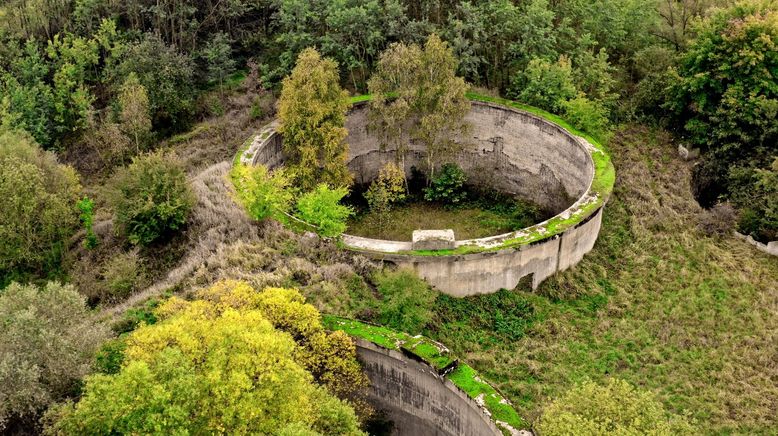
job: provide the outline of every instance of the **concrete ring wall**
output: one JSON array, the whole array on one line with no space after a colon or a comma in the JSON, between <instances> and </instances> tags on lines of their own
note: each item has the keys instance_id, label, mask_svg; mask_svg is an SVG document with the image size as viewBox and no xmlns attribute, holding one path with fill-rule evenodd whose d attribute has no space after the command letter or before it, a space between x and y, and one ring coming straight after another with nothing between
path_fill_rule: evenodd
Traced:
<instances>
[{"instance_id":1,"label":"concrete ring wall","mask_svg":"<svg viewBox=\"0 0 778 436\"><path fill-rule=\"evenodd\" d=\"M591 188L595 172L592 156L596 149L582 138L575 136L556 124L536 115L516 109L491 103L472 101L471 110L465 118L472 127L467 137L455 138L464 145L462 152L450 158L467 172L469 183L490 187L506 193L526 198L557 214L554 218L533 226L533 231L546 232L544 225L554 219L576 216L586 205L599 200ZM410 241L386 241L343 234L343 243L349 249L359 251L373 258L414 268L419 275L440 291L458 297L495 292L502 288L511 289L516 287L522 277L531 276L533 289L551 275L575 265L593 247L601 226L602 210L602 206L587 212L576 225L558 234L553 233L532 243L498 250L502 243L527 234L524 230L479 239L455 241L457 247L468 246L478 248L479 253L431 256L415 255ZM348 165L358 183L367 183L374 179L383 164L396 161L394 150L383 147L381 140L368 129L368 104L362 103L354 106L349 112L346 123L349 147ZM276 131L277 121L264 128L240 157L242 163L252 165L260 163L272 169L284 163L283 139ZM406 173L412 166L423 170L425 153L421 145L410 143L406 162Z\"/></svg>"},{"instance_id":2,"label":"concrete ring wall","mask_svg":"<svg viewBox=\"0 0 778 436\"><path fill-rule=\"evenodd\" d=\"M357 354L370 381L369 402L385 412L394 425L393 433L401 435L462 436L499 435L503 434L494 423L488 413L464 392L426 363L411 359L398 351L387 349L360 338L355 338Z\"/></svg>"}]
</instances>

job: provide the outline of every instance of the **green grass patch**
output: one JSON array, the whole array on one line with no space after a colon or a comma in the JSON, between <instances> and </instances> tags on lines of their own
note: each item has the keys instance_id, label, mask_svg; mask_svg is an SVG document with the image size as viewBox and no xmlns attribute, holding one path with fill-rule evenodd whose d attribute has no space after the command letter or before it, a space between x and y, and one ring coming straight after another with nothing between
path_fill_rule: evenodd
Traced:
<instances>
[{"instance_id":1,"label":"green grass patch","mask_svg":"<svg viewBox=\"0 0 778 436\"><path fill-rule=\"evenodd\" d=\"M492 415L493 420L504 422L516 429L521 429L527 426L525 422L508 401L491 386L480 379L477 372L471 367L466 364L459 364L455 370L448 375L449 380L466 393L469 397L482 400L486 408Z\"/></svg>"},{"instance_id":2,"label":"green grass patch","mask_svg":"<svg viewBox=\"0 0 778 436\"><path fill-rule=\"evenodd\" d=\"M388 349L399 351L404 350L412 353L439 371L448 367L456 361L449 351L430 339L422 336L413 336L384 327L330 315L322 315L322 321L326 329L343 331L351 336L363 339ZM506 423L516 429L526 428L526 424L509 402L494 388L480 378L478 374L472 367L460 362L452 372L445 376L475 401L481 403L491 414L493 419Z\"/></svg>"}]
</instances>

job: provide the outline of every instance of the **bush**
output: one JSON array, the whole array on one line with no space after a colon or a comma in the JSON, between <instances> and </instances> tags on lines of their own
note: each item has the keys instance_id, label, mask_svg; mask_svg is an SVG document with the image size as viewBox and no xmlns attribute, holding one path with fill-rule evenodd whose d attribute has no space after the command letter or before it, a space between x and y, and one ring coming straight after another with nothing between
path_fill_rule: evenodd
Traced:
<instances>
[{"instance_id":1,"label":"bush","mask_svg":"<svg viewBox=\"0 0 778 436\"><path fill-rule=\"evenodd\" d=\"M248 212L251 217L257 220L261 220L272 217L284 222L286 221L285 213L289 210L292 199L292 192L288 189L291 182L286 173L280 168L270 173L265 165L248 166L239 163L231 171L230 175L236 190L237 196Z\"/></svg>"},{"instance_id":2,"label":"bush","mask_svg":"<svg viewBox=\"0 0 778 436\"><path fill-rule=\"evenodd\" d=\"M345 188L330 189L327 185L320 184L312 191L305 194L300 197L297 203L297 207L299 214L299 218L310 224L316 226L316 232L320 235L326 237L334 237L338 236L344 232L346 228L346 221L353 213L353 208L339 204L341 200L349 191Z\"/></svg>"},{"instance_id":3,"label":"bush","mask_svg":"<svg viewBox=\"0 0 778 436\"><path fill-rule=\"evenodd\" d=\"M553 112L559 113L563 107L565 101L575 96L576 90L573 80L572 69L570 60L562 55L556 63L549 62L548 60L535 58L530 61L526 69L515 76L512 81L512 89L509 96L525 103Z\"/></svg>"},{"instance_id":4,"label":"bush","mask_svg":"<svg viewBox=\"0 0 778 436\"><path fill-rule=\"evenodd\" d=\"M380 303L378 319L381 323L394 329L412 334L419 334L432 317L432 306L437 294L430 289L428 284L424 281L411 269L400 269L395 271L383 270L374 277L377 287L384 300Z\"/></svg>"},{"instance_id":5,"label":"bush","mask_svg":"<svg viewBox=\"0 0 778 436\"><path fill-rule=\"evenodd\" d=\"M0 285L4 285L11 275L32 272L43 274L46 270L51 271L58 268L66 241L75 231L78 225L78 211L76 204L79 198L80 187L76 173L71 168L59 164L53 154L41 150L27 134L0 129L0 196L3 200L3 206L0 210Z\"/></svg>"},{"instance_id":6,"label":"bush","mask_svg":"<svg viewBox=\"0 0 778 436\"><path fill-rule=\"evenodd\" d=\"M76 203L80 213L80 219L83 225L86 234L82 245L86 248L91 249L96 247L98 243L98 239L93 229L94 211L94 201L87 197L85 197Z\"/></svg>"},{"instance_id":7,"label":"bush","mask_svg":"<svg viewBox=\"0 0 778 436\"><path fill-rule=\"evenodd\" d=\"M428 201L436 201L448 204L457 204L465 200L466 196L466 192L463 188L467 178L463 170L457 165L453 163L448 163L443 165L440 174L432 181L430 186L424 190L424 198Z\"/></svg>"},{"instance_id":8,"label":"bush","mask_svg":"<svg viewBox=\"0 0 778 436\"><path fill-rule=\"evenodd\" d=\"M42 288L32 285L11 284L0 293L0 369L0 432L13 420L24 420L28 422L52 402L63 399L75 391L79 380L90 371L95 350L107 336L107 331L103 326L91 324L89 311L85 306L85 299L73 287L50 282Z\"/></svg>"},{"instance_id":9,"label":"bush","mask_svg":"<svg viewBox=\"0 0 778 436\"><path fill-rule=\"evenodd\" d=\"M608 434L631 435L647 434L658 435L672 435L695 434L689 423L679 417L669 416L661 404L650 392L638 390L625 381L611 378L606 386L601 386L591 381L587 381L572 389L563 397L554 401L545 409L536 426L538 433L542 436L569 435L601 435Z\"/></svg>"},{"instance_id":10,"label":"bush","mask_svg":"<svg viewBox=\"0 0 778 436\"><path fill-rule=\"evenodd\" d=\"M735 205L741 208L742 212L738 224L739 231L752 236L763 243L778 239L778 156L769 168L745 168L735 167L730 170L729 185L730 197Z\"/></svg>"},{"instance_id":11,"label":"bush","mask_svg":"<svg viewBox=\"0 0 778 436\"><path fill-rule=\"evenodd\" d=\"M144 266L137 250L134 250L127 253L122 253L108 260L103 268L103 276L105 289L110 301L122 300L128 297L134 292L139 290L146 284L146 275Z\"/></svg>"},{"instance_id":12,"label":"bush","mask_svg":"<svg viewBox=\"0 0 778 436\"><path fill-rule=\"evenodd\" d=\"M393 205L405 199L405 179L403 171L395 163L387 163L380 171L377 179L373 181L364 195L371 211L375 213L379 219L378 226L383 225L386 216L391 210Z\"/></svg>"},{"instance_id":13,"label":"bush","mask_svg":"<svg viewBox=\"0 0 778 436\"><path fill-rule=\"evenodd\" d=\"M609 124L608 117L608 111L601 103L591 100L582 95L563 103L564 111L566 120L576 128L592 135L601 139L607 133Z\"/></svg>"},{"instance_id":14,"label":"bush","mask_svg":"<svg viewBox=\"0 0 778 436\"><path fill-rule=\"evenodd\" d=\"M183 227L195 201L183 169L179 163L158 153L154 153L133 159L132 164L118 171L112 182L112 194L110 200L114 210L115 222L121 233L125 235L132 244L148 245L155 240Z\"/></svg>"},{"instance_id":15,"label":"bush","mask_svg":"<svg viewBox=\"0 0 778 436\"><path fill-rule=\"evenodd\" d=\"M699 218L698 227L706 236L724 236L730 233L733 229L737 220L737 213L730 203L719 203L709 209L702 212Z\"/></svg>"}]
</instances>

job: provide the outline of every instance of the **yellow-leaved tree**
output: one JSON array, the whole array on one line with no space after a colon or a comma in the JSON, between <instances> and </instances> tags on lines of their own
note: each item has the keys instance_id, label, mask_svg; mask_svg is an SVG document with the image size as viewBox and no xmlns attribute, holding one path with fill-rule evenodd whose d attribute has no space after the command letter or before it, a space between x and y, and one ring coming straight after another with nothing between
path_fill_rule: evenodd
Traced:
<instances>
[{"instance_id":1,"label":"yellow-leaved tree","mask_svg":"<svg viewBox=\"0 0 778 436\"><path fill-rule=\"evenodd\" d=\"M347 187L351 184L352 176L347 167L348 145L345 141L348 132L344 126L347 111L350 106L348 93L340 87L338 67L334 60L322 57L314 48L308 48L301 52L292 73L283 80L282 90L278 105L280 122L279 131L284 136L284 150L287 156L286 166L290 171L298 185L305 191L310 191L319 184L324 183L332 187Z\"/></svg>"},{"instance_id":2,"label":"yellow-leaved tree","mask_svg":"<svg viewBox=\"0 0 778 436\"><path fill-rule=\"evenodd\" d=\"M48 414L48 432L62 434L147 434L303 434L362 435L354 408L347 398L367 383L355 358L355 348L350 339L341 333L327 333L321 325L319 313L295 290L271 288L258 292L243 282L225 281L199 292L197 301L188 301L173 297L157 309L157 324L142 326L128 336L121 369L114 375L99 374L86 378L84 394L78 403L62 405Z\"/></svg>"}]
</instances>

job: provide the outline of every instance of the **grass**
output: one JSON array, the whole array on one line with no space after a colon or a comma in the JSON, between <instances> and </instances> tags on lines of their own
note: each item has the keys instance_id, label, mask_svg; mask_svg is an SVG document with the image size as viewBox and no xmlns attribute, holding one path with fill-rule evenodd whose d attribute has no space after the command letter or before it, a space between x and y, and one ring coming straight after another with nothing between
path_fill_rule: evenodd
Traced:
<instances>
[{"instance_id":1,"label":"grass","mask_svg":"<svg viewBox=\"0 0 778 436\"><path fill-rule=\"evenodd\" d=\"M540 216L536 208L517 202L505 206L470 203L454 208L435 203L423 201L414 201L396 206L381 220L376 214L368 211L358 214L349 220L347 233L358 236L399 241L410 241L413 231L419 229L439 230L446 229L453 229L457 240L480 238L510 232L531 225Z\"/></svg>"},{"instance_id":2,"label":"grass","mask_svg":"<svg viewBox=\"0 0 778 436\"><path fill-rule=\"evenodd\" d=\"M525 314L524 334L516 340L483 340L498 337L494 324L473 322L466 305L456 310L449 307L439 326L432 325L425 334L447 345L503 392L526 420L534 421L547 404L587 378L601 383L614 376L654 392L670 412L690 415L701 434L778 434L778 275L778 262L730 236L719 240L702 235L695 225L701 211L689 194L689 165L676 159L669 134L631 126L619 131L609 143L619 167L620 180L606 209L598 244L576 267L544 282L536 292L515 290L533 309Z\"/></svg>"}]
</instances>

